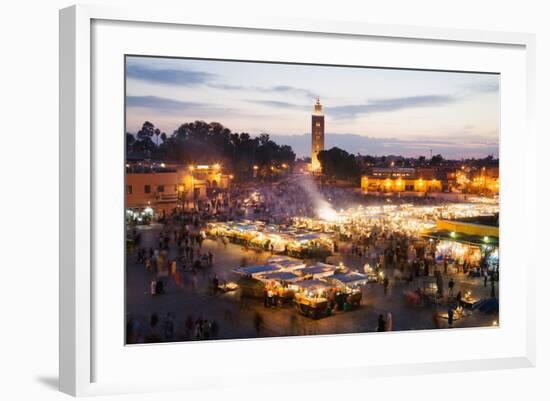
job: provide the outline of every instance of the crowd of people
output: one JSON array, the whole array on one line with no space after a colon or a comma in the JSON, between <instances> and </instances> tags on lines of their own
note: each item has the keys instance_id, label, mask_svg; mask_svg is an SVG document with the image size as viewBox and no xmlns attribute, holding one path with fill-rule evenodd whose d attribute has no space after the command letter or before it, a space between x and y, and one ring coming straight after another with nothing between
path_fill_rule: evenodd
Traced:
<instances>
[{"instance_id":1,"label":"crowd of people","mask_svg":"<svg viewBox=\"0 0 550 401\"><path fill-rule=\"evenodd\" d=\"M290 180L258 186L235 186L230 190L203 201L194 203L193 208L185 210L178 208L172 213L163 215L162 225L153 244L142 245L142 233L134 228L129 228L128 237L133 240L134 248L130 253L138 266L142 266L149 280L147 291L152 296L163 296L169 291L188 288L196 292L198 275L206 275L215 258L213 252L203 250L204 228L209 221L245 218L261 220L270 223L289 225L293 216L315 216L315 204L305 188ZM380 281L386 295L394 282L402 280L410 284L418 277L431 276L442 266L444 275L448 278L448 297L461 297L461 289L455 292L456 283L451 276L448 259L436 261L436 248L433 242L411 238L407 234L378 227L368 232L363 231L351 232L347 238L335 238L334 252L341 257L352 258L367 269L386 273ZM189 340L205 340L219 338L220 325L215 319L189 315L179 326L173 313L162 315L151 313L147 324L133 316L127 319L127 331L128 343ZM330 186L320 186L319 190L323 197L336 209L380 200L350 189ZM466 261L458 265L456 272L483 279L485 287L490 279L494 298L497 275L489 274L483 263L472 265ZM385 311L377 317L376 327L377 331L391 331L393 326L392 311ZM215 295L221 282L227 278L210 275L208 279L210 295ZM253 324L258 334L262 331L265 325L263 316L258 314L253 316ZM265 306L277 305L277 300L266 296L264 302ZM434 202L430 199L415 198L415 202ZM397 202L409 202L409 199L401 199Z\"/></svg>"}]
</instances>

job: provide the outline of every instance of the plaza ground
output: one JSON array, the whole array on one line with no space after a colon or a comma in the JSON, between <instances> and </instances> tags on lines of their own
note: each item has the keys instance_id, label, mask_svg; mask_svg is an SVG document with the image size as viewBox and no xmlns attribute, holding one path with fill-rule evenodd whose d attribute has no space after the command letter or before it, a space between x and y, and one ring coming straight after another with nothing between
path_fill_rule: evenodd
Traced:
<instances>
[{"instance_id":1,"label":"plaza ground","mask_svg":"<svg viewBox=\"0 0 550 401\"><path fill-rule=\"evenodd\" d=\"M215 321L220 329L215 339L231 339L296 335L337 334L365 332L376 332L378 315L393 314L393 331L431 329L448 327L446 319L441 317L434 318L434 314L446 316L447 306L413 306L406 301L403 291L415 289L422 286L423 277L418 277L411 283L390 279L390 284L386 292L380 283L370 283L363 288L363 297L360 307L348 312L339 312L316 321L300 315L291 304L280 307L265 308L262 299L252 299L241 297L241 291L211 294L211 281L215 274L221 280L237 281L238 276L230 270L245 265L249 266L264 263L271 253L248 250L234 244L224 245L219 239L205 239L201 253L211 252L214 256L213 267L199 269L194 279L190 271L182 271L184 285L179 288L171 278L166 278L166 294L150 296L150 283L155 277L155 273L146 271L143 264L137 263L135 251L129 251L126 269L127 273L127 296L126 316L137 322L142 333L147 331L150 317L155 312L160 318L160 327L169 312L174 316L175 335L172 341L191 340L192 336L185 327L185 322L190 315L193 320L200 318ZM491 286L484 287L482 279L454 273L444 277L445 286L451 276L455 282L455 293L471 291L473 297L481 299L490 297ZM454 322L453 328L493 326L498 316L475 311ZM142 248L154 247L162 227L157 225L138 228L142 234ZM362 271L365 259L356 256L335 254L327 261L336 264L341 261L347 266ZM253 320L258 313L262 317L263 323L258 334ZM175 258L175 252L172 248L169 258ZM391 278L394 272L387 270L386 274ZM498 298L498 281L495 285Z\"/></svg>"}]
</instances>

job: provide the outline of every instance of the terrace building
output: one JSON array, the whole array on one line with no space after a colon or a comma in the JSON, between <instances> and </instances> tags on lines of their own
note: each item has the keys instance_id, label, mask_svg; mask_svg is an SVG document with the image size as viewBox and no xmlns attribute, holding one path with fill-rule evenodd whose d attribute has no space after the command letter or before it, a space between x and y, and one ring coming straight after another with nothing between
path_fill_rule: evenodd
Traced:
<instances>
[{"instance_id":1,"label":"terrace building","mask_svg":"<svg viewBox=\"0 0 550 401\"><path fill-rule=\"evenodd\" d=\"M218 191L226 191L229 187L232 176L223 173L220 165L205 165L185 166L172 164L140 162L138 163L128 163L126 167L126 177L125 196L127 209L141 210L145 208L150 208L156 213L168 213L179 204L183 206L187 203L204 200Z\"/></svg>"},{"instance_id":2,"label":"terrace building","mask_svg":"<svg viewBox=\"0 0 550 401\"><path fill-rule=\"evenodd\" d=\"M363 192L381 192L390 193L413 192L419 193L432 192L441 192L443 188L443 182L436 174L436 170L424 168L420 169L395 167L389 167L387 168L372 168L368 174L361 177L361 188Z\"/></svg>"}]
</instances>

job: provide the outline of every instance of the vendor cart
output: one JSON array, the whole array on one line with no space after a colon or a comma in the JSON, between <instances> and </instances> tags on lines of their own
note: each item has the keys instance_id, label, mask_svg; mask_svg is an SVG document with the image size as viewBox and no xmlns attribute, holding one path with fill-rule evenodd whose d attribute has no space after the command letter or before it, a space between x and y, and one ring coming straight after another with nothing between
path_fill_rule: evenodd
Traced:
<instances>
[{"instance_id":1,"label":"vendor cart","mask_svg":"<svg viewBox=\"0 0 550 401\"><path fill-rule=\"evenodd\" d=\"M318 319L328 315L328 300L326 294L332 287L327 283L320 280L314 279L297 282L294 284L298 290L295 295L294 302L296 308L298 312L313 319Z\"/></svg>"},{"instance_id":2,"label":"vendor cart","mask_svg":"<svg viewBox=\"0 0 550 401\"><path fill-rule=\"evenodd\" d=\"M328 312L328 302L326 298L314 298L306 296L300 294L296 294L294 300L295 306L298 312L305 316L309 317L313 319L318 319L327 316Z\"/></svg>"},{"instance_id":3,"label":"vendor cart","mask_svg":"<svg viewBox=\"0 0 550 401\"><path fill-rule=\"evenodd\" d=\"M435 277L427 277L423 280L422 287L419 291L421 297L423 301L429 304L439 304L443 303L443 297L440 293L438 286L437 281Z\"/></svg>"}]
</instances>

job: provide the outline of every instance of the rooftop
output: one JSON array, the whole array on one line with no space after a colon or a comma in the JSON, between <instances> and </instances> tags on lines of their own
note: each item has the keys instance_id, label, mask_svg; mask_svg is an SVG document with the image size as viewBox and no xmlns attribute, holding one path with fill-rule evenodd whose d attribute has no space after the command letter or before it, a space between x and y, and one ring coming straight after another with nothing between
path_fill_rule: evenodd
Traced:
<instances>
[{"instance_id":1,"label":"rooftop","mask_svg":"<svg viewBox=\"0 0 550 401\"><path fill-rule=\"evenodd\" d=\"M449 221L465 223L481 225L495 227L499 227L499 213L491 215L468 217L453 219L449 219Z\"/></svg>"}]
</instances>

